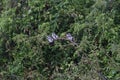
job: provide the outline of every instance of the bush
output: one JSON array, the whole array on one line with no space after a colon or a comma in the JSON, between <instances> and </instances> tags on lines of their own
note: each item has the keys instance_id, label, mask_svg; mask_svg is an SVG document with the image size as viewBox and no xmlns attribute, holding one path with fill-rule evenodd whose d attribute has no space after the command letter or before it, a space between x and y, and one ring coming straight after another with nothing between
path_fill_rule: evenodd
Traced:
<instances>
[{"instance_id":1,"label":"bush","mask_svg":"<svg viewBox=\"0 0 120 80\"><path fill-rule=\"evenodd\" d=\"M1 0L0 7L0 65L0 78L7 80L17 80L19 79L24 80L28 79L33 80L87 80L103 80L107 79L112 80L120 80L120 69L119 71L120 65L120 42L119 38L120 32L119 16L120 11L119 7L120 1L118 0L60 0L36 0L32 1L26 0ZM49 43L46 38L47 36L52 34L54 32L61 38L65 38L66 33L70 33L74 38L74 40L77 44L77 46L73 45L69 40L62 39L56 40L52 43Z\"/></svg>"}]
</instances>

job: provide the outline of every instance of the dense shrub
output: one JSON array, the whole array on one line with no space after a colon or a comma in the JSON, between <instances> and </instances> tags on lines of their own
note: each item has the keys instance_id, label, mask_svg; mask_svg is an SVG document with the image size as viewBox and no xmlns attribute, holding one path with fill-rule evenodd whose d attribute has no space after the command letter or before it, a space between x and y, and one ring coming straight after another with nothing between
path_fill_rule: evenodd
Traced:
<instances>
[{"instance_id":1,"label":"dense shrub","mask_svg":"<svg viewBox=\"0 0 120 80\"><path fill-rule=\"evenodd\" d=\"M120 80L120 36L119 38L120 32L120 10L119 8L120 4L120 0L0 0L0 58L0 79L4 80L19 80L17 79L24 80L107 80L105 79L112 80ZM67 33L71 33L74 39L78 46L72 45L70 41L62 39L54 41L55 42L51 44L47 41L46 37L52 34L54 31L60 38L64 38Z\"/></svg>"}]
</instances>

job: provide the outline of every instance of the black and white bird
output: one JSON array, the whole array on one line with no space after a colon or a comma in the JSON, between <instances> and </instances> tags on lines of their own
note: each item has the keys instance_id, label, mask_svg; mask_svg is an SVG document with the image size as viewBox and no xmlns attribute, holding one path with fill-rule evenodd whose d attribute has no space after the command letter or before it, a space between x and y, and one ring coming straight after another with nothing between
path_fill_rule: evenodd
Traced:
<instances>
[{"instance_id":1,"label":"black and white bird","mask_svg":"<svg viewBox=\"0 0 120 80\"><path fill-rule=\"evenodd\" d=\"M70 41L73 45L77 46L79 45L75 42L74 42L73 38L74 39L70 33L66 34L66 39Z\"/></svg>"},{"instance_id":2,"label":"black and white bird","mask_svg":"<svg viewBox=\"0 0 120 80\"><path fill-rule=\"evenodd\" d=\"M71 34L69 33L67 34L66 35L67 40L72 41L73 41L73 38Z\"/></svg>"},{"instance_id":3,"label":"black and white bird","mask_svg":"<svg viewBox=\"0 0 120 80\"><path fill-rule=\"evenodd\" d=\"M56 40L58 39L58 35L57 35L54 33L52 33L52 37L55 41Z\"/></svg>"},{"instance_id":4,"label":"black and white bird","mask_svg":"<svg viewBox=\"0 0 120 80\"><path fill-rule=\"evenodd\" d=\"M54 41L52 37L51 36L47 36L47 39L49 43L53 43Z\"/></svg>"}]
</instances>

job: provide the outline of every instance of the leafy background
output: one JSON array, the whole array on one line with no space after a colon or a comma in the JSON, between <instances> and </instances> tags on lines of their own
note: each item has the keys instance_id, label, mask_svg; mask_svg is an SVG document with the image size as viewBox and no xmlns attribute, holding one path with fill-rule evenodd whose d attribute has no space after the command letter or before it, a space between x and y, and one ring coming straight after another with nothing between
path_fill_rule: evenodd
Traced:
<instances>
[{"instance_id":1,"label":"leafy background","mask_svg":"<svg viewBox=\"0 0 120 80\"><path fill-rule=\"evenodd\" d=\"M105 77L109 80L120 80L120 7L120 0L0 0L0 79L3 80L104 80ZM66 33L70 33L74 36L75 40L79 45L77 46L70 45L70 42L66 41L55 41L53 45L50 45L45 37L53 32L55 32L60 37L64 37Z\"/></svg>"}]
</instances>

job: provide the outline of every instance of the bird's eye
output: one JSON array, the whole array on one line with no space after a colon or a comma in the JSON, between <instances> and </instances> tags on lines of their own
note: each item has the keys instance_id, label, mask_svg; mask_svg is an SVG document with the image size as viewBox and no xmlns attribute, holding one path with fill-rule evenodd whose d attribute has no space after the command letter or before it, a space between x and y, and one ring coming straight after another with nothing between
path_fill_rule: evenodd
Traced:
<instances>
[{"instance_id":1,"label":"bird's eye","mask_svg":"<svg viewBox=\"0 0 120 80\"><path fill-rule=\"evenodd\" d=\"M55 41L56 40L58 39L58 35L57 35L54 33L52 33L52 37Z\"/></svg>"},{"instance_id":2,"label":"bird's eye","mask_svg":"<svg viewBox=\"0 0 120 80\"><path fill-rule=\"evenodd\" d=\"M73 38L69 32L67 35L66 33L66 38L71 41L73 40Z\"/></svg>"},{"instance_id":3,"label":"bird's eye","mask_svg":"<svg viewBox=\"0 0 120 80\"><path fill-rule=\"evenodd\" d=\"M52 37L51 36L47 36L47 41L48 39L49 43L52 43L54 41Z\"/></svg>"}]
</instances>

